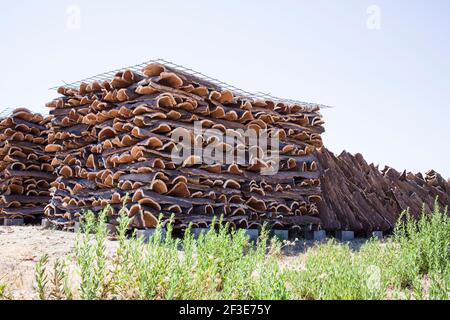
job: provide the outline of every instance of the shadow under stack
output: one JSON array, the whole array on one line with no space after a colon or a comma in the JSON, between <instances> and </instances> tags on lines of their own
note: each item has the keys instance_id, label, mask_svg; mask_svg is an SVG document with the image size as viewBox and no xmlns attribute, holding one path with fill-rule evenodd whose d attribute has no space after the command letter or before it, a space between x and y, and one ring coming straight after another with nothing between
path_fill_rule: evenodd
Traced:
<instances>
[{"instance_id":1,"label":"shadow under stack","mask_svg":"<svg viewBox=\"0 0 450 320\"><path fill-rule=\"evenodd\" d=\"M78 88L62 87L57 91L63 96L48 104L53 118L47 151L55 156L53 164L56 168L57 179L53 184L53 197L45 212L49 218L70 224L80 219L86 209L98 212L108 206L109 223L114 224L124 202L132 227L139 228L154 228L161 213L166 221L174 214L176 228L184 229L191 223L196 227L208 227L214 217L224 216L224 220L236 228L257 228L266 222L274 229L319 225L318 206L321 200L320 178L321 174L315 151L322 146L323 123L318 106L297 105L247 98L191 75L161 64L150 64L141 73L128 70L117 73L113 79L102 82L82 83ZM195 154L178 163L170 156L179 143L173 137L180 134L191 137L196 146L212 146L221 152L235 154L240 146L248 151L249 145L230 145L213 138L195 137L194 122L200 122L202 130L215 129L227 134L250 128L280 138L280 171L274 175L261 175L260 171L271 167L270 159L263 156L254 157L246 164L203 163Z\"/></svg>"},{"instance_id":2,"label":"shadow under stack","mask_svg":"<svg viewBox=\"0 0 450 320\"><path fill-rule=\"evenodd\" d=\"M26 222L39 222L44 213L44 209L50 200L50 184L56 178L53 174L54 169L51 163L52 157L44 151L47 141L47 125L50 118L45 118L41 115L32 113L28 110L23 108L14 110L11 115L0 120L0 218L11 220L13 224L15 220L26 220Z\"/></svg>"}]
</instances>

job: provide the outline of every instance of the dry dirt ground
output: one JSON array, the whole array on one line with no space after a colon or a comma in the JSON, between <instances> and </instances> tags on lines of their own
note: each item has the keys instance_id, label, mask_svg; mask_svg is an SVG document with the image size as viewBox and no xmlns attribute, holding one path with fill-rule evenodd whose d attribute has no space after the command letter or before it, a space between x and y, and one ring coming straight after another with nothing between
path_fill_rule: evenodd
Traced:
<instances>
[{"instance_id":1,"label":"dry dirt ground","mask_svg":"<svg viewBox=\"0 0 450 320\"><path fill-rule=\"evenodd\" d=\"M0 227L0 284L6 284L10 292L18 299L30 299L35 298L32 286L34 266L41 256L48 253L53 261L58 258L66 256L73 248L73 240L75 235L62 232L58 232L47 230L42 230L36 227Z\"/></svg>"},{"instance_id":2,"label":"dry dirt ground","mask_svg":"<svg viewBox=\"0 0 450 320\"><path fill-rule=\"evenodd\" d=\"M36 264L43 255L48 254L50 267L57 259L66 258L73 252L76 238L76 234L72 233L52 230L47 229L45 230L40 227L0 227L0 285L7 285L7 292L15 299L36 299L37 295L34 289L34 269ZM297 241L285 246L283 251L285 255L279 263L285 266L289 265L295 261L308 248L317 244L312 242ZM118 243L113 241L107 241L107 247L108 255L112 255ZM350 244L354 250L358 250L364 240L356 240Z\"/></svg>"},{"instance_id":3,"label":"dry dirt ground","mask_svg":"<svg viewBox=\"0 0 450 320\"><path fill-rule=\"evenodd\" d=\"M54 261L61 258L66 258L74 249L76 235L73 233L50 230L44 230L40 227L0 227L0 284L7 285L7 293L11 294L14 299L36 299L37 297L33 288L34 276L34 269L36 264L43 255L47 254L49 257L49 266L52 266ZM107 247L115 247L115 242L108 241Z\"/></svg>"}]
</instances>

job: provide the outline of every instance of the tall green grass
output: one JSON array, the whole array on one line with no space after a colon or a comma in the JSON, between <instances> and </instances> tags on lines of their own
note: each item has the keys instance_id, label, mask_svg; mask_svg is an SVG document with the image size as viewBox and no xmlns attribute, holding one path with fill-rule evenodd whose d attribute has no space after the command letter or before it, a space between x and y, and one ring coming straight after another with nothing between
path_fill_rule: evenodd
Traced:
<instances>
[{"instance_id":1,"label":"tall green grass","mask_svg":"<svg viewBox=\"0 0 450 320\"><path fill-rule=\"evenodd\" d=\"M9 300L11 298L7 291L7 286L5 284L1 284L0 282L0 300Z\"/></svg>"},{"instance_id":2,"label":"tall green grass","mask_svg":"<svg viewBox=\"0 0 450 320\"><path fill-rule=\"evenodd\" d=\"M247 238L244 231L233 231L221 221L216 221L208 232L196 240L188 229L183 239L173 239L171 223L169 223L164 234L160 225L147 243L137 237L127 238L128 218L125 211L121 212L118 222L118 247L111 257L107 255L105 245L108 236L105 223L107 209L98 216L90 212L86 214L83 226L84 234L79 233L72 262L76 268L69 269L70 262L57 262L52 270L48 270L46 257L36 266L36 288L40 299L191 299L195 300L210 299L255 299L260 300L275 299L450 299L450 217L437 206L433 213L424 213L419 221L413 220L407 212L403 214L392 238L383 242L373 239L364 244L359 251L354 251L348 246L333 241L312 247L304 254L297 257L293 263L285 264L282 254L282 244L276 240L269 240L267 230L263 231L258 241L254 244Z\"/></svg>"},{"instance_id":3,"label":"tall green grass","mask_svg":"<svg viewBox=\"0 0 450 320\"><path fill-rule=\"evenodd\" d=\"M347 246L339 244L333 241L309 250L303 258L303 269L299 271L288 270L287 272L294 298L305 299L450 299L450 220L447 210L442 211L436 203L434 212L430 213L423 212L420 220L414 220L407 211L403 213L392 238L382 243L374 239L364 244L358 252L354 252Z\"/></svg>"}]
</instances>

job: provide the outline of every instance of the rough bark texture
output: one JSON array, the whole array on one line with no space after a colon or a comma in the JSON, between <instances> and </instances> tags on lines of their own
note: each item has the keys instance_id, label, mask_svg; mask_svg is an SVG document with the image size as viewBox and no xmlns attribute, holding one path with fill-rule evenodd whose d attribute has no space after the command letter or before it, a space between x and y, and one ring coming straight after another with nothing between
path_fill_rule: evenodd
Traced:
<instances>
[{"instance_id":1,"label":"rough bark texture","mask_svg":"<svg viewBox=\"0 0 450 320\"><path fill-rule=\"evenodd\" d=\"M11 116L0 120L0 218L31 218L38 219L43 216L44 208L50 200L50 183L54 181L53 168L51 164L52 156L44 151L47 140L47 127L49 119L23 108L14 110Z\"/></svg>"},{"instance_id":2,"label":"rough bark texture","mask_svg":"<svg viewBox=\"0 0 450 320\"><path fill-rule=\"evenodd\" d=\"M70 221L77 220L86 208L97 212L107 205L111 206L109 217L112 224L125 200L131 225L136 228L154 227L161 212L166 219L174 214L176 227L184 227L191 223L196 227L207 227L214 216L222 216L235 227L248 228L260 227L266 221L275 229L306 225L318 225L318 205L321 200L320 179L321 174L315 153L322 145L321 134L324 130L319 108L302 105L288 105L271 101L258 101L236 96L230 91L223 90L192 76L172 70L162 65L154 64L145 68L141 75L128 70L119 72L114 79L100 83L83 84L78 88L60 88L59 93L64 96L48 104L52 111L52 130L46 150L54 154L57 179L53 184L53 197L45 212L49 217ZM239 147L248 153L252 147L243 143L225 144L212 137L202 139L194 134L194 121L201 121L203 129L214 129L239 136L238 130L252 129L280 136L280 171L274 175L260 175L261 170L271 168L270 158L260 155L250 158L247 164L225 164L217 162L207 165L194 156L178 164L170 155L178 145L173 136L179 133L188 134L198 147L216 147L216 152L236 155Z\"/></svg>"},{"instance_id":3,"label":"rough bark texture","mask_svg":"<svg viewBox=\"0 0 450 320\"><path fill-rule=\"evenodd\" d=\"M318 155L319 161L324 170L324 175L321 180L324 201L319 205L320 211L319 216L325 229L330 231L337 230L349 230L364 233L378 230L388 232L392 231L401 213L408 209L415 218L419 217L424 206L428 213L434 208L435 200L438 199L438 203L442 209L450 205L450 184L440 175L434 171L429 171L426 175L409 173L405 172L401 173L390 167L386 167L381 171L375 166L366 162L361 154L352 155L344 151L339 157L324 148Z\"/></svg>"},{"instance_id":4,"label":"rough bark texture","mask_svg":"<svg viewBox=\"0 0 450 320\"><path fill-rule=\"evenodd\" d=\"M273 101L256 100L240 96L197 78L159 64L151 64L139 74L125 69L109 81L81 84L79 88L59 88L60 97L48 104L51 116L46 118L23 109L16 110L10 117L0 120L0 217L39 217L43 212L57 224L71 224L80 218L87 209L97 213L108 206L108 222L114 224L120 209L125 208L133 228L153 228L161 213L165 222L174 215L176 228L185 228L191 223L196 227L208 227L215 217L221 216L235 228L257 228L267 222L271 228L322 228L328 231L345 230L366 233L377 230L388 232L393 229L401 212L408 209L415 218L421 214L423 205L428 212L434 207L435 198L442 207L450 205L450 184L432 170L425 175L398 172L388 166L382 171L366 162L360 154L354 156L345 152L337 157L323 147L321 136L324 130L319 107L307 105L289 105ZM273 175L262 175L263 170L269 170L275 166L270 157L241 135L248 129L279 137L279 170ZM171 154L186 143L202 150L208 148L215 151L201 159L194 155L179 160ZM203 135L208 128L236 136L234 141L223 141L215 135ZM213 154L232 155L236 163L215 160ZM239 151L244 151L245 163L237 163ZM190 141L180 143L175 135L189 137ZM194 130L194 122L201 122L201 134Z\"/></svg>"}]
</instances>

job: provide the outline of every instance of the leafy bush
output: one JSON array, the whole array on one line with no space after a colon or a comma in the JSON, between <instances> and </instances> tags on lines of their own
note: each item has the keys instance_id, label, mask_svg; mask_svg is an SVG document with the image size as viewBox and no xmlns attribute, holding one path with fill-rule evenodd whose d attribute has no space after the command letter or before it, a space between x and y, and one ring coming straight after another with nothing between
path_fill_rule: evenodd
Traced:
<instances>
[{"instance_id":1,"label":"leafy bush","mask_svg":"<svg viewBox=\"0 0 450 320\"><path fill-rule=\"evenodd\" d=\"M189 229L182 240L173 238L171 223L167 225L165 234L160 224L147 243L133 235L131 239L127 239L128 219L125 210L121 211L118 221L118 247L110 257L106 253L105 243L108 235L105 223L107 208L96 217L91 211L84 215L83 234L78 234L74 258L76 274L68 268L70 262L56 262L52 272L47 272L48 257L43 257L36 267L36 287L40 299L214 299L253 299L257 300L274 299L450 299L450 219L447 212L442 212L437 205L433 213L424 213L419 221L414 220L405 212L392 238L383 242L373 239L365 243L358 251L354 251L347 245L339 244L333 240L309 249L305 254L298 257L293 265L281 265L281 242L274 240L268 242L268 232L264 229L257 243L252 243L243 230L231 231L228 225L215 221L208 232L195 240Z\"/></svg>"}]
</instances>

